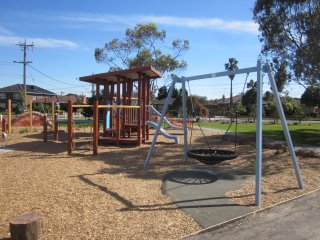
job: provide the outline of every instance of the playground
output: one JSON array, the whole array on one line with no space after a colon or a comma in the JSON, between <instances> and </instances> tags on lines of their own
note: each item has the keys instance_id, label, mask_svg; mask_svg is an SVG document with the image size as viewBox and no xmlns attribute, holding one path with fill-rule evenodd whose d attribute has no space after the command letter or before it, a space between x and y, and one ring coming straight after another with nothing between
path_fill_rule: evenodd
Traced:
<instances>
[{"instance_id":1,"label":"playground","mask_svg":"<svg viewBox=\"0 0 320 240\"><path fill-rule=\"evenodd\" d=\"M8 230L8 221L14 215L35 210L41 212L43 227L43 239L102 239L106 236L110 239L176 239L192 233L203 228L187 213L182 210L190 209L198 204L203 205L203 201L183 207L175 204L170 197L162 192L164 178L174 170L180 170L194 168L200 168L214 172L217 166L204 165L190 158L186 163L183 159L183 143L176 144L170 139L159 136L157 146L153 154L154 160L147 171L143 169L144 160L150 147L150 140L140 147L126 146L99 146L99 154L94 156L90 150L77 151L68 156L66 143L57 141L53 142L43 142L42 132L34 133L16 133L9 136L7 148L14 150L2 154L0 161L0 193L2 197L0 201L0 239L7 239L9 235ZM287 152L278 155L277 150L263 149L263 176L262 180L263 190L263 197L262 208L318 188L320 179L318 158L299 157L305 188L300 190L296 183L290 159ZM234 191L228 192L222 197L227 204L207 207L215 209L222 208L228 211L228 204L254 210L254 192L253 181L248 180ZM255 151L251 143L238 145L239 157L233 160L220 163L218 168L244 171L249 175L254 175ZM194 130L194 144L203 144L203 139L199 130ZM197 200L201 196L199 184L190 181L189 185L198 196ZM207 136L210 141L215 137L215 132L207 131ZM181 130L170 130L170 133L178 135L182 139ZM225 178L226 182L237 183L234 178ZM216 181L218 189L225 186ZM189 196L187 203L196 200ZM151 130L150 135L153 136L155 130ZM213 184L212 193L216 192ZM207 192L209 198L214 196Z\"/></svg>"},{"instance_id":2,"label":"playground","mask_svg":"<svg viewBox=\"0 0 320 240\"><path fill-rule=\"evenodd\" d=\"M80 80L96 84L97 99L90 105L75 105L68 102L68 120L60 120L52 113L51 124L47 115L37 117L38 126L29 121L30 132L13 131L20 128L11 117L10 110L7 119L3 121L3 131L8 131L7 144L0 161L0 195L6 197L1 199L0 238L9 239L8 223L13 216L27 212L36 211L40 212L43 225L43 239L140 239L177 239L207 227L213 226L258 209L267 207L319 188L320 175L318 158L302 155L297 158L278 93L274 91L277 106L286 142L272 144L262 134L262 70L269 74L269 80L275 87L275 82L269 65L262 65L259 61L255 67L188 77L174 77L161 114L150 106L150 80L161 76L151 67L124 70L81 77ZM190 81L257 71L258 81L258 93L256 135L251 138L217 130L198 128L188 125L186 105L186 83ZM172 125L165 115L176 82L182 85L183 126ZM73 109L81 107L93 109L92 120L77 120L73 118ZM22 121L24 126L28 126L27 116L31 119L35 119L31 106L29 113L18 121ZM237 129L237 120L231 117L228 129L235 123ZM133 94L134 83L138 85L137 98ZM79 147L79 142L89 143L86 147ZM163 129L163 122L172 129ZM104 87L102 96L99 86Z\"/></svg>"}]
</instances>

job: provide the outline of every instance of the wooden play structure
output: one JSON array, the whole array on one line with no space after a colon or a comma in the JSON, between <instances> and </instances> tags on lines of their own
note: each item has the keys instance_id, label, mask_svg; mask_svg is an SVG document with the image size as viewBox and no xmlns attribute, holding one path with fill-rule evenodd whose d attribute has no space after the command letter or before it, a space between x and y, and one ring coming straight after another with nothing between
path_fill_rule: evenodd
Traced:
<instances>
[{"instance_id":1,"label":"wooden play structure","mask_svg":"<svg viewBox=\"0 0 320 240\"><path fill-rule=\"evenodd\" d=\"M150 105L150 80L160 78L161 74L157 70L150 66L145 67L135 68L80 77L80 81L88 82L95 85L96 90L95 92L96 100L93 105L74 105L69 102L68 111L68 153L71 154L74 148L75 144L73 122L73 117L72 113L74 108L93 108L93 123L92 144L93 154L98 154L98 144L108 143L112 143L118 146L124 144L130 144L139 146L149 139L149 129L147 122L149 119L149 113L146 106ZM101 93L101 86L104 88Z\"/></svg>"},{"instance_id":2,"label":"wooden play structure","mask_svg":"<svg viewBox=\"0 0 320 240\"><path fill-rule=\"evenodd\" d=\"M2 132L9 134L13 134L13 128L21 129L22 128L26 129L30 132L33 132L34 128L37 127L44 127L44 121L46 121L46 126L51 126L52 121L51 121L47 118L46 114L35 111L33 111L32 106L32 101L30 101L28 107L28 111L25 112L21 114L14 116L12 113L12 104L10 98L8 101L8 106L7 113L6 117L1 117L1 127ZM54 105L52 102L52 112L54 116Z\"/></svg>"}]
</instances>

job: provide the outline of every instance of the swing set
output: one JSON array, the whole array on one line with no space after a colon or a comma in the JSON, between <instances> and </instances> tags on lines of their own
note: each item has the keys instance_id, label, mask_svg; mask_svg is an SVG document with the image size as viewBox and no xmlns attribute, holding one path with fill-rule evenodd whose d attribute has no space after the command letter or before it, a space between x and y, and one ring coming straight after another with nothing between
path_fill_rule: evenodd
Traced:
<instances>
[{"instance_id":1,"label":"swing set","mask_svg":"<svg viewBox=\"0 0 320 240\"><path fill-rule=\"evenodd\" d=\"M293 145L282 106L277 88L270 64L267 63L263 64L259 59L256 66L252 67L235 70L220 72L206 74L187 77L180 77L174 76L163 108L159 123L154 135L153 140L144 163L144 167L148 168L152 153L154 152L155 146L159 133L161 125L163 122L176 83L182 83L182 97L183 119L184 141L184 158L186 162L189 157L200 161L206 164L215 164L227 160L235 159L239 156L236 151L227 150L216 148L211 148L207 141L208 148L199 148L192 149L188 143L187 117L186 100L186 82L187 82L210 78L215 78L232 75L241 74L248 74L252 72L257 72L257 103L256 107L257 111L256 136L256 162L255 170L256 168L255 187L255 205L260 206L261 204L262 180L262 110L263 112L262 101L263 92L262 83L262 74L267 73L274 96L277 108L288 147L297 182L300 188L304 188L304 184L301 175L298 160L295 154Z\"/></svg>"}]
</instances>

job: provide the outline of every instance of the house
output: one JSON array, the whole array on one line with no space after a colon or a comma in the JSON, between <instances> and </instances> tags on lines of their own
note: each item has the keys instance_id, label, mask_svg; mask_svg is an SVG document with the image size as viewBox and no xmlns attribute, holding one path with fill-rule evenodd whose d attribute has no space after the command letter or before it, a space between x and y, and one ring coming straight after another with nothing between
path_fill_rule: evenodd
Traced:
<instances>
[{"instance_id":1,"label":"house","mask_svg":"<svg viewBox=\"0 0 320 240\"><path fill-rule=\"evenodd\" d=\"M166 98L160 100L154 99L151 104L152 105L160 112L162 112ZM176 99L171 97L169 101L169 105L168 103L169 106L172 105L172 104L174 101Z\"/></svg>"},{"instance_id":2,"label":"house","mask_svg":"<svg viewBox=\"0 0 320 240\"><path fill-rule=\"evenodd\" d=\"M215 104L207 104L204 106L208 109L209 117L212 117L218 114L220 114L224 112L225 111L229 110L230 106L230 98L224 98L224 97L222 98L217 100ZM240 95L235 95L237 96L233 96L233 105L234 107L239 105L241 102L242 96Z\"/></svg>"},{"instance_id":3,"label":"house","mask_svg":"<svg viewBox=\"0 0 320 240\"><path fill-rule=\"evenodd\" d=\"M7 108L8 99L11 99L12 103L12 107L14 107L19 103L21 103L21 95L24 91L24 85L22 84L16 84L14 85L9 86L2 88L0 88L0 108L4 109L8 109ZM27 102L31 101L30 100L34 101L51 96L55 96L56 94L54 93L34 85L26 85L27 94Z\"/></svg>"},{"instance_id":4,"label":"house","mask_svg":"<svg viewBox=\"0 0 320 240\"><path fill-rule=\"evenodd\" d=\"M67 104L69 100L70 102L71 100L72 104L86 104L87 102L87 97L82 95L78 95L69 93L70 94L64 95L60 95L50 96L36 100L35 102L37 103L50 104L53 102L57 103L56 104L56 105L63 104Z\"/></svg>"}]
</instances>

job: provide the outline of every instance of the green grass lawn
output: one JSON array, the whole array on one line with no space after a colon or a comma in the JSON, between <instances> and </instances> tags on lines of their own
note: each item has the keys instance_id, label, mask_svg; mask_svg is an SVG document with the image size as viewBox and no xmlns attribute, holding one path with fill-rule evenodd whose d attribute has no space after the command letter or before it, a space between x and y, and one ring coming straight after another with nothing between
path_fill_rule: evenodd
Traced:
<instances>
[{"instance_id":1,"label":"green grass lawn","mask_svg":"<svg viewBox=\"0 0 320 240\"><path fill-rule=\"evenodd\" d=\"M316 124L289 124L289 129L292 139L295 144L305 144L315 146L320 146L320 124L314 123ZM273 138L274 139L285 140L285 138L281 124L263 124L263 137ZM255 134L256 130L256 126L255 123L247 123L243 124L238 124L237 127L238 128L237 132L243 134ZM200 123L201 127L212 128L216 129L225 130L228 128L229 124L225 123L215 123L203 122ZM235 125L234 123L228 132L235 132Z\"/></svg>"}]
</instances>

